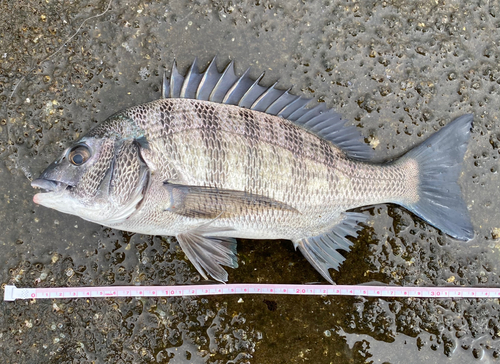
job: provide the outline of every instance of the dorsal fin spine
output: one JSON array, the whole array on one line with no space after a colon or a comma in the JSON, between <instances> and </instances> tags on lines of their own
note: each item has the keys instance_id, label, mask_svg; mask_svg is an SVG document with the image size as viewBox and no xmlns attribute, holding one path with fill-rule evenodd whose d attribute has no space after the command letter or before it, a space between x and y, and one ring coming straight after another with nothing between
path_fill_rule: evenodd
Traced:
<instances>
[{"instance_id":1,"label":"dorsal fin spine","mask_svg":"<svg viewBox=\"0 0 500 364\"><path fill-rule=\"evenodd\" d=\"M277 85L278 81L277 80L274 84L269 87L268 88L261 96L259 96L255 102L251 105L250 109L255 109L260 102L273 90L276 85Z\"/></svg>"},{"instance_id":2,"label":"dorsal fin spine","mask_svg":"<svg viewBox=\"0 0 500 364\"><path fill-rule=\"evenodd\" d=\"M169 92L170 90L169 96L170 98L174 98L175 96L173 93L175 79L174 78L174 73L176 70L176 63L175 58L172 65L170 82Z\"/></svg>"},{"instance_id":3,"label":"dorsal fin spine","mask_svg":"<svg viewBox=\"0 0 500 364\"><path fill-rule=\"evenodd\" d=\"M246 107L245 104L247 98L251 96L249 95L254 92L257 88L257 87L261 87L259 84L265 74L265 72L262 72L260 75L249 88L244 94L238 103L238 106L241 106Z\"/></svg>"},{"instance_id":4,"label":"dorsal fin spine","mask_svg":"<svg viewBox=\"0 0 500 364\"><path fill-rule=\"evenodd\" d=\"M273 102L268 106L264 112L269 113L275 115L279 114L278 113L282 108L282 107L276 112L270 111L277 105L284 99L285 99L290 95L289 92L291 89L291 87L290 87ZM295 96L293 97L297 98L300 96Z\"/></svg>"},{"instance_id":5,"label":"dorsal fin spine","mask_svg":"<svg viewBox=\"0 0 500 364\"><path fill-rule=\"evenodd\" d=\"M288 104L283 107L277 114L279 116L286 118L293 112L297 109L301 107L300 105L300 101L305 99L299 95L295 100L292 101ZM292 111L290 112L289 110L288 114L285 115L286 111L291 109ZM297 108L295 104L299 104L299 106ZM306 104L307 103L311 100L306 100ZM293 108L296 107L295 109Z\"/></svg>"},{"instance_id":6,"label":"dorsal fin spine","mask_svg":"<svg viewBox=\"0 0 500 364\"><path fill-rule=\"evenodd\" d=\"M180 97L183 98L187 97L188 88L192 85L193 80L193 76L197 75L199 72L197 64L197 58L195 58L184 79L184 80L180 93Z\"/></svg>"},{"instance_id":7,"label":"dorsal fin spine","mask_svg":"<svg viewBox=\"0 0 500 364\"><path fill-rule=\"evenodd\" d=\"M220 97L221 90L225 87L225 83L227 79L227 78L231 79L231 77L236 77L234 70L234 61L231 61L226 67L212 91L210 95L208 100L211 101L217 102L221 102L223 97ZM225 96L225 91L224 94Z\"/></svg>"},{"instance_id":8,"label":"dorsal fin spine","mask_svg":"<svg viewBox=\"0 0 500 364\"><path fill-rule=\"evenodd\" d=\"M174 60L172 68L170 83L170 97L173 98L178 98L180 95L181 88L184 81L184 77L178 72L175 60Z\"/></svg>"},{"instance_id":9,"label":"dorsal fin spine","mask_svg":"<svg viewBox=\"0 0 500 364\"><path fill-rule=\"evenodd\" d=\"M307 112L301 116L301 117L296 120L298 123L305 124L313 117L311 116L316 114L314 113L319 113L324 106L324 104L318 104L313 107L307 110Z\"/></svg>"},{"instance_id":10,"label":"dorsal fin spine","mask_svg":"<svg viewBox=\"0 0 500 364\"><path fill-rule=\"evenodd\" d=\"M216 66L216 55L211 61L204 72L201 80L196 92L196 99L204 100L208 100L208 98L215 84L212 86L208 85L208 81L209 82L213 81L210 79L211 73L212 72L215 66L215 72L218 73Z\"/></svg>"},{"instance_id":11,"label":"dorsal fin spine","mask_svg":"<svg viewBox=\"0 0 500 364\"><path fill-rule=\"evenodd\" d=\"M247 68L246 70L231 87L226 93L222 101L222 103L227 103L228 100L233 93L238 87L241 83L244 78L246 77L250 70L250 68Z\"/></svg>"}]
</instances>

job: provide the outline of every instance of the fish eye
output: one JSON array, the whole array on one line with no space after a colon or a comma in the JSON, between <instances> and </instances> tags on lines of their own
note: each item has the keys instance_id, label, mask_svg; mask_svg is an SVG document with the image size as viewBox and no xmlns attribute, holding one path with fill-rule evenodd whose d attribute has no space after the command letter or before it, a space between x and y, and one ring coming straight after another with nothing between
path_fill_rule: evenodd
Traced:
<instances>
[{"instance_id":1,"label":"fish eye","mask_svg":"<svg viewBox=\"0 0 500 364\"><path fill-rule=\"evenodd\" d=\"M78 166L79 166L87 162L91 155L90 151L88 147L84 145L78 145L71 149L68 156L69 160L73 165Z\"/></svg>"}]
</instances>

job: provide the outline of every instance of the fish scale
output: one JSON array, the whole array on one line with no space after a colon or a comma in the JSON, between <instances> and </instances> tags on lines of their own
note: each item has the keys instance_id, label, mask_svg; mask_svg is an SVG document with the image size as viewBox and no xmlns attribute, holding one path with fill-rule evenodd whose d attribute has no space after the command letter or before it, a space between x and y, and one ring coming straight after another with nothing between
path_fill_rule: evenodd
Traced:
<instances>
[{"instance_id":1,"label":"fish scale","mask_svg":"<svg viewBox=\"0 0 500 364\"><path fill-rule=\"evenodd\" d=\"M262 86L245 73L238 77L231 62L223 72L218 72L213 60L204 72L199 72L195 61L185 77L173 67L171 80L164 83L162 93L166 98L129 108L104 121L71 146L31 184L46 191L35 195L34 202L111 227L144 234L174 235L189 259L203 277L226 281L228 277L222 266L237 267L236 238L291 240L323 277L333 283L328 269L337 269L345 258L338 250L348 251L352 243L346 236L354 237L368 216L351 210L358 207L389 202L401 205L452 237L464 240L472 238L474 233L457 181L463 156L466 151L473 117L469 114L459 117L403 156L389 163L375 164L370 161L370 149L361 139L355 127L347 125L340 115L320 104L311 108L305 107L309 100L275 88Z\"/></svg>"},{"instance_id":2,"label":"fish scale","mask_svg":"<svg viewBox=\"0 0 500 364\"><path fill-rule=\"evenodd\" d=\"M170 118L169 135L144 132L151 145L158 138L163 145L165 137L170 145L187 145L188 140L199 140L198 144L191 144L182 153L174 155L166 148L163 155L158 154L158 159L154 164L160 164L162 160L179 160L179 164L191 167L186 173L192 177L192 183L212 186L217 188L243 190L256 194L272 196L278 200L285 200L295 205L300 197L318 191L317 202L309 200L307 206L300 206L302 212L308 207L316 212L320 204L325 204L330 211L333 202L339 205L341 211L364 205L382 202L404 196L408 187L409 172L405 170L406 166L400 165L377 166L348 159L342 152L326 141L321 141L318 155L313 152L317 142L313 135L291 123L285 127L276 127L276 125L286 125L287 120L253 111L246 110L245 116L240 114L235 106L210 103L204 107L197 104L209 102L186 99L166 99L157 101L149 105L153 110L146 114L131 109L126 114L142 128L146 128L147 120L160 114L153 109L164 109L163 103L179 102L186 105L177 107L178 113L182 113L189 122ZM275 126L271 136L268 134L248 133L249 127L245 126L250 120L258 125L266 125ZM226 155L240 156L229 165L227 158L216 164L213 155ZM226 148L214 150L215 144L209 140L219 140L218 147L226 144ZM258 180L268 188L255 188L254 180ZM311 185L315 187L320 184L324 189L304 190ZM212 116L206 117L199 109L210 110ZM223 182L229 174L237 178L233 181ZM253 154L253 150L268 151L265 155ZM380 181L392 181L392 184L381 187ZM216 124L208 124L205 120L212 120L216 114ZM281 149L277 150L265 144L285 149L290 153L286 154ZM160 178L167 180L172 178L169 172ZM277 174L281 175L285 174L289 177L276 180ZM249 119L248 114L255 114ZM227 109L235 108L237 112ZM266 128L258 126L262 131ZM162 124L168 123L163 119Z\"/></svg>"}]
</instances>

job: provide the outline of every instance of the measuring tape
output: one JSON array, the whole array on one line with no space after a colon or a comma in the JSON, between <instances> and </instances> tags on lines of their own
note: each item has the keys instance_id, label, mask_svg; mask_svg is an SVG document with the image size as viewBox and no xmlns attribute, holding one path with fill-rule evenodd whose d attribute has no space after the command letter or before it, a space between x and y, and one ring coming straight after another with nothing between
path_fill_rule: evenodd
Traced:
<instances>
[{"instance_id":1,"label":"measuring tape","mask_svg":"<svg viewBox=\"0 0 500 364\"><path fill-rule=\"evenodd\" d=\"M17 299L34 299L120 297L168 297L243 294L301 295L312 295L325 296L332 295L355 296L384 297L412 297L435 298L500 298L500 288L458 287L413 287L353 285L304 285L282 284L217 284L209 285L154 286L118 286L96 287L66 287L44 288L18 288L12 285L5 286L4 301L13 301Z\"/></svg>"}]
</instances>

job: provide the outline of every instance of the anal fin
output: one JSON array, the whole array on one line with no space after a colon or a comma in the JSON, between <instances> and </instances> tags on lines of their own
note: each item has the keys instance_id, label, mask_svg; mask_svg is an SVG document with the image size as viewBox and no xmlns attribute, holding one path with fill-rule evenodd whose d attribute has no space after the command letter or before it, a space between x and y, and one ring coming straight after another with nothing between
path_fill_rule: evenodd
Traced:
<instances>
[{"instance_id":1,"label":"anal fin","mask_svg":"<svg viewBox=\"0 0 500 364\"><path fill-rule=\"evenodd\" d=\"M345 259L338 251L340 249L349 251L352 244L345 236L349 236L357 237L357 231L361 228L357 223L364 222L369 218L365 214L352 212L343 213L339 222L335 225L331 231L315 236L302 239L294 242L295 247L298 247L302 253L306 258L327 281L334 284L328 270L331 268L337 270L339 266Z\"/></svg>"},{"instance_id":2,"label":"anal fin","mask_svg":"<svg viewBox=\"0 0 500 364\"><path fill-rule=\"evenodd\" d=\"M222 265L234 268L238 267L236 252L237 241L233 238L210 236L204 236L205 233L217 235L217 231L211 231L207 229L200 228L200 229L180 234L176 236L180 246L188 258L202 276L206 279L208 279L207 273L216 280L222 282L226 282L228 278L228 274L222 267Z\"/></svg>"}]
</instances>

